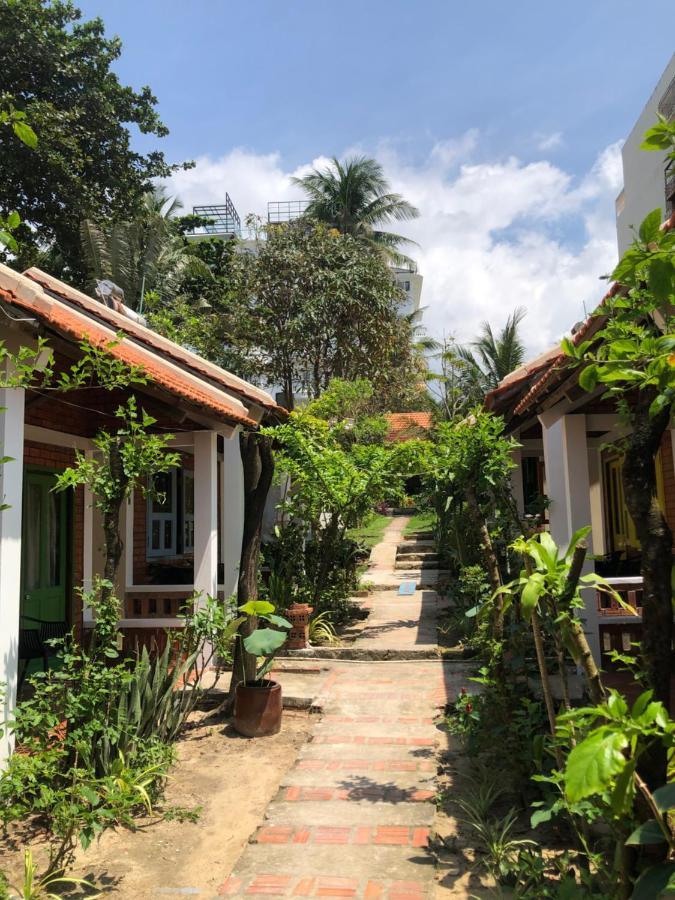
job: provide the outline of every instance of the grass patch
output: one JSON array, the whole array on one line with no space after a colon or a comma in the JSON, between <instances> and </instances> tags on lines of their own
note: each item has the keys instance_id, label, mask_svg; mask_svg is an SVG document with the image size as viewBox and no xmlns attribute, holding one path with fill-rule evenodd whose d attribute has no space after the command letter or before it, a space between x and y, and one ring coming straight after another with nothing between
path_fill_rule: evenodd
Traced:
<instances>
[{"instance_id":1,"label":"grass patch","mask_svg":"<svg viewBox=\"0 0 675 900\"><path fill-rule=\"evenodd\" d=\"M391 517L373 513L369 519L361 526L348 531L348 537L356 541L365 546L369 550L382 540L386 526L392 522Z\"/></svg>"},{"instance_id":2,"label":"grass patch","mask_svg":"<svg viewBox=\"0 0 675 900\"><path fill-rule=\"evenodd\" d=\"M404 530L404 537L412 536L415 532L424 531L433 531L436 524L436 513L432 511L425 511L414 513Z\"/></svg>"}]
</instances>

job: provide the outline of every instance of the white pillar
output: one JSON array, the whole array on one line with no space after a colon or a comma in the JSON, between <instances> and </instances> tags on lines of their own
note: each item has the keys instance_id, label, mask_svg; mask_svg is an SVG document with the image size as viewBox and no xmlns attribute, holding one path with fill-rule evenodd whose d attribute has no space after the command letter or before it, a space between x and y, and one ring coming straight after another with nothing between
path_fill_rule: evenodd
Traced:
<instances>
[{"instance_id":1,"label":"white pillar","mask_svg":"<svg viewBox=\"0 0 675 900\"><path fill-rule=\"evenodd\" d=\"M0 390L0 458L9 457L8 461L0 465L0 507L8 507L0 510L0 682L4 682L4 696L0 705L0 718L3 722L10 716L16 702L19 624L21 592L21 554L25 390L17 388ZM8 756L13 746L13 737L3 736L0 740L0 765Z\"/></svg>"},{"instance_id":2,"label":"white pillar","mask_svg":"<svg viewBox=\"0 0 675 900\"><path fill-rule=\"evenodd\" d=\"M204 600L207 595L215 597L217 593L218 554L217 489L217 433L212 431L203 431L194 433L194 517L195 525L194 548L194 588L197 593L201 593Z\"/></svg>"},{"instance_id":3,"label":"white pillar","mask_svg":"<svg viewBox=\"0 0 675 900\"><path fill-rule=\"evenodd\" d=\"M223 446L223 458L221 476L221 555L224 571L224 594L226 599L236 592L240 562L243 533L244 505L243 473L239 441L239 433L235 432L232 437L224 437Z\"/></svg>"},{"instance_id":4,"label":"white pillar","mask_svg":"<svg viewBox=\"0 0 675 900\"><path fill-rule=\"evenodd\" d=\"M547 489L547 495L550 501L549 518L551 536L564 552L573 533L582 527L592 525L591 502L591 488L585 415L560 415L554 408L539 416L542 427ZM588 641L596 661L600 663L600 644L595 589L586 589L583 593L585 604L584 618ZM588 545L587 560L584 565L583 574L594 570L588 558L593 554L592 532L586 540Z\"/></svg>"}]
</instances>

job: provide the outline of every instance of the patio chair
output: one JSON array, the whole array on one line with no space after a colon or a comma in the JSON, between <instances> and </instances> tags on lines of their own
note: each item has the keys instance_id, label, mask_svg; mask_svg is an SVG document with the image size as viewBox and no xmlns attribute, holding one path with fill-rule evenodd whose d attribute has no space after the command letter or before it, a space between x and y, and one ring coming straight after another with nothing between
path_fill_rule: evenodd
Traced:
<instances>
[{"instance_id":1,"label":"patio chair","mask_svg":"<svg viewBox=\"0 0 675 900\"><path fill-rule=\"evenodd\" d=\"M47 671L48 666L47 649L41 640L39 630L34 628L26 629L21 628L19 632L19 640L18 649L19 663L25 663L19 675L17 691L20 692L27 673L28 667L30 662L35 659L42 659L43 663L43 671Z\"/></svg>"},{"instance_id":2,"label":"patio chair","mask_svg":"<svg viewBox=\"0 0 675 900\"><path fill-rule=\"evenodd\" d=\"M67 623L63 621L53 621L43 620L24 615L23 620L36 624L39 628L28 628L20 630L19 639L19 660L25 662L18 683L18 690L20 690L27 673L29 663L35 659L42 659L44 673L49 667L49 659L56 655L57 649L50 642L55 639L63 639L68 633L69 629Z\"/></svg>"}]
</instances>

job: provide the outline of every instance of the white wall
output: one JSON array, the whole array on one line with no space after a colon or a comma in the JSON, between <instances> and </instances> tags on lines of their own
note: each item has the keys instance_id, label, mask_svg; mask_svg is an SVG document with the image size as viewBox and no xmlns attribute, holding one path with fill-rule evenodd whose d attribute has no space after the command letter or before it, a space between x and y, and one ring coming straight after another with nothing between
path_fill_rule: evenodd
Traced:
<instances>
[{"instance_id":1,"label":"white wall","mask_svg":"<svg viewBox=\"0 0 675 900\"><path fill-rule=\"evenodd\" d=\"M0 722L10 717L15 704L17 683L19 621L20 609L23 461L25 391L21 389L0 390L0 417L0 457L12 457L5 464L0 466L0 506L6 505L6 509L0 510L0 692L2 699L0 706ZM5 735L0 740L0 765L11 751L13 740Z\"/></svg>"},{"instance_id":2,"label":"white wall","mask_svg":"<svg viewBox=\"0 0 675 900\"><path fill-rule=\"evenodd\" d=\"M624 188L617 201L617 235L619 256L629 247L634 238L631 226L638 228L641 222L649 212L659 206L665 214L665 196L664 185L665 153L639 150L645 131L656 122L658 108L664 96L675 79L675 54L674 54L626 141L622 149Z\"/></svg>"}]
</instances>

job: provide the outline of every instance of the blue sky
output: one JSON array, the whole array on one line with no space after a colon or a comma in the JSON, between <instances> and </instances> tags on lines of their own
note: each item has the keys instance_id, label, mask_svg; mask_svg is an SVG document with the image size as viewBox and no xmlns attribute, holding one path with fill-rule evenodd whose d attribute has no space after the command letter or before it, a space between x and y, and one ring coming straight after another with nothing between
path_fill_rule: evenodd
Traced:
<instances>
[{"instance_id":1,"label":"blue sky","mask_svg":"<svg viewBox=\"0 0 675 900\"><path fill-rule=\"evenodd\" d=\"M420 243L418 256L425 279L426 318L432 331L468 338L486 315L499 324L517 302L530 307L528 342L534 352L556 337L592 297L598 277L612 264L612 199L620 187L619 142L628 133L672 54L673 0L653 0L646 15L643 5L623 0L574 0L566 3L490 0L473 4L436 0L366 0L335 3L301 0L236 3L223 0L86 1L79 4L86 16L99 15L125 45L117 70L126 83L151 86L171 135L160 143L170 160L198 159L198 168L173 182L187 204L217 201L227 189L241 213L263 210L265 200L290 197L289 175L324 157L357 149L379 157L394 185L420 206L423 217L408 230Z\"/></svg>"}]
</instances>

